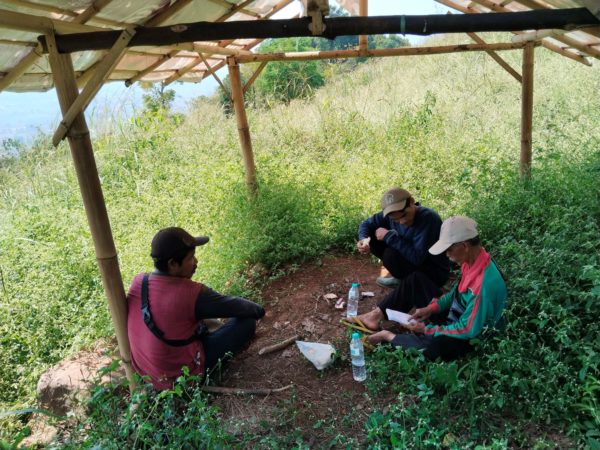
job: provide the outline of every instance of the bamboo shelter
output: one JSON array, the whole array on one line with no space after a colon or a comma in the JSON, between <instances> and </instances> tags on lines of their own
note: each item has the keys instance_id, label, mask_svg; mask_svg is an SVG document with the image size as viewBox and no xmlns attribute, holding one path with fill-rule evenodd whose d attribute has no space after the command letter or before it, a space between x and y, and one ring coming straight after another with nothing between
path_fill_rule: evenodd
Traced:
<instances>
[{"instance_id":1,"label":"bamboo shelter","mask_svg":"<svg viewBox=\"0 0 600 450\"><path fill-rule=\"evenodd\" d=\"M121 358L130 381L132 372L126 322L125 294L111 228L104 200L84 111L104 83L121 80L128 86L138 81L159 82L167 85L175 81L198 82L212 76L223 87L216 71L227 66L231 83L230 97L234 106L248 188L254 195L258 189L250 131L244 105L244 94L267 64L278 61L302 61L319 59L367 57L392 57L485 51L522 86L520 172L529 177L532 160L532 128L535 48L540 46L585 65L600 57L600 2L594 0L436 0L459 13L422 16L403 15L368 17L368 0L343 0L337 1L351 13L352 17L328 17L329 4L324 0L244 0L132 0L126 3L109 0L82 0L75 2L60 0L0 0L0 91L44 91L55 87L62 112L62 119L53 136L54 145L68 139L104 287L116 332ZM331 38L344 35L359 35L359 45L353 50L280 53L262 53L252 51L266 38L309 36ZM385 49L369 48L367 35L389 33L424 35L465 32L473 40L472 44ZM514 36L510 42L487 43L476 33L488 31L512 32ZM522 51L522 66L520 72L505 61L499 51ZM242 87L239 64L261 62L253 77Z\"/></svg>"}]
</instances>

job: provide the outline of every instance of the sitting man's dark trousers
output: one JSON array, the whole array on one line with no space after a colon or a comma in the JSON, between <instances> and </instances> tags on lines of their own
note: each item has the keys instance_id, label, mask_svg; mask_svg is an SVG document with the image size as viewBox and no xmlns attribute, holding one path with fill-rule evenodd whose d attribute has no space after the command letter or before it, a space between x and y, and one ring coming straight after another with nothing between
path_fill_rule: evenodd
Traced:
<instances>
[{"instance_id":1,"label":"sitting man's dark trousers","mask_svg":"<svg viewBox=\"0 0 600 450\"><path fill-rule=\"evenodd\" d=\"M474 349L469 340L465 340L447 336L437 336L408 333L406 334L398 334L389 344L397 347L401 347L405 350L413 348L417 350L423 350L423 354L428 360L433 361L440 359L447 362L460 358L470 352ZM436 325L444 325L448 323L448 312L432 315L429 322Z\"/></svg>"}]
</instances>

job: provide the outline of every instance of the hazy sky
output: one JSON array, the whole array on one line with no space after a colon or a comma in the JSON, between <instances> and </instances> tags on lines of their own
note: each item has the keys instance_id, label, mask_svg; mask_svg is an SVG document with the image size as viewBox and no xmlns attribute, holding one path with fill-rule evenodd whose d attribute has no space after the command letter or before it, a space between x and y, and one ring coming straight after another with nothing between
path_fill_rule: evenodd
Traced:
<instances>
[{"instance_id":1,"label":"hazy sky","mask_svg":"<svg viewBox=\"0 0 600 450\"><path fill-rule=\"evenodd\" d=\"M51 90L44 93L18 93L4 92L0 93L0 151L2 141L11 138L27 142L40 131L44 133L52 133L61 118L56 92ZM100 123L130 112L141 104L142 90L135 85L127 89L122 82L113 82L103 86L86 111L86 117L92 129ZM422 14L443 14L449 9L431 0L369 0L369 15ZM169 86L176 91L175 109L185 110L189 100L200 95L210 95L215 91L217 84L211 76L199 84L189 83L175 83ZM421 38L414 36L408 36L414 44ZM226 77L226 70L218 75Z\"/></svg>"}]
</instances>

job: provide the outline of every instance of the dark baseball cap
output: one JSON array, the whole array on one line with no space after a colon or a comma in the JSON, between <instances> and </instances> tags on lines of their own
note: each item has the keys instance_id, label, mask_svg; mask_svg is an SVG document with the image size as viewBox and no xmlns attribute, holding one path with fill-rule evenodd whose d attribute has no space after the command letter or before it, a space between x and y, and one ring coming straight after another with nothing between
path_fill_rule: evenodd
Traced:
<instances>
[{"instance_id":1,"label":"dark baseball cap","mask_svg":"<svg viewBox=\"0 0 600 450\"><path fill-rule=\"evenodd\" d=\"M160 230L153 238L151 246L151 257L158 260L168 260L209 242L209 237L205 236L193 236L183 229L178 227L169 227Z\"/></svg>"}]
</instances>

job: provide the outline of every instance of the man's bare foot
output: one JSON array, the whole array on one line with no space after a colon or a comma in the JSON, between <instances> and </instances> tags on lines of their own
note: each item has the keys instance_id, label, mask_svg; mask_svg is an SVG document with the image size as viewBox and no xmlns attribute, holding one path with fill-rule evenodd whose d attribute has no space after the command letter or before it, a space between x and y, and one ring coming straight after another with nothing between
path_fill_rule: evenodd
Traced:
<instances>
[{"instance_id":1,"label":"man's bare foot","mask_svg":"<svg viewBox=\"0 0 600 450\"><path fill-rule=\"evenodd\" d=\"M356 316L355 318L348 318L348 321L355 322L357 321L353 319L359 319L368 329L373 330L378 330L380 321L384 318L384 314L380 308L376 307L376 308L369 312L361 315Z\"/></svg>"},{"instance_id":2,"label":"man's bare foot","mask_svg":"<svg viewBox=\"0 0 600 450\"><path fill-rule=\"evenodd\" d=\"M395 337L397 335L387 330L383 330L369 336L366 338L367 342L373 345L378 344L382 342L391 342Z\"/></svg>"}]
</instances>

